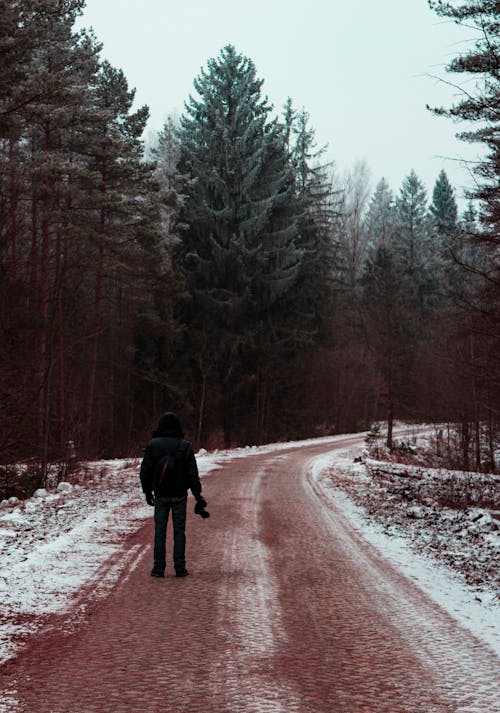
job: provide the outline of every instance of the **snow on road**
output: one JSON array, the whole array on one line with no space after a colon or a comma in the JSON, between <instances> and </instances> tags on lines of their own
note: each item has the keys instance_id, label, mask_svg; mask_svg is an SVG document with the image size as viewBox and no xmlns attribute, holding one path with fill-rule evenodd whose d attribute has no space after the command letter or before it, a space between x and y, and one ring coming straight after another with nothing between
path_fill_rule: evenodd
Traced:
<instances>
[{"instance_id":1,"label":"snow on road","mask_svg":"<svg viewBox=\"0 0 500 713\"><path fill-rule=\"evenodd\" d=\"M500 605L497 592L487 588L477 589L467 585L462 576L434 559L420 554L410 536L402 530L397 534L393 531L389 534L383 523L374 521L363 507L354 503L335 483L335 474L340 469L347 470L362 480L365 476L363 466L353 462L360 452L359 445L333 452L315 459L310 465L310 481L312 486L325 502L340 509L360 535L377 548L391 564L413 581L441 607L478 638L487 644L500 656ZM455 547L456 531L442 531L442 537L450 547ZM499 532L489 535L500 544Z\"/></svg>"},{"instance_id":2,"label":"snow on road","mask_svg":"<svg viewBox=\"0 0 500 713\"><path fill-rule=\"evenodd\" d=\"M89 465L90 475L83 486L65 486L55 493L40 493L26 502L14 504L2 503L0 510L0 598L3 602L0 617L0 661L13 656L24 640L42 626L44 615L62 612L75 605L79 590L89 582L93 583L93 596L104 596L117 579L131 568L140 554L135 547L126 550L123 545L126 536L141 527L152 514L152 509L144 503L138 481L139 459L95 462ZM404 533L385 534L383 528L368 519L365 512L333 484L332 468L350 468L355 474L357 466L352 459L362 451L363 437L357 434L315 440L319 443L334 443L351 439L354 445L341 451L334 451L313 461L311 473L312 485L321 491L323 501L340 507L356 528L394 564L477 636L499 651L498 608L493 591L482 591L479 602L477 591L467 586L443 567L415 553ZM202 451L196 456L202 478L232 460L316 443L314 438L304 441L208 453ZM261 615L272 598L272 576L270 572L268 592L258 593L254 601ZM103 561L113 561L104 579L93 580ZM269 625L270 637L275 629ZM262 552L254 555L262 558Z\"/></svg>"},{"instance_id":3,"label":"snow on road","mask_svg":"<svg viewBox=\"0 0 500 713\"><path fill-rule=\"evenodd\" d=\"M94 597L104 596L118 578L131 567L138 554L137 549L127 550L124 546L125 538L152 517L152 508L144 503L138 476L140 459L116 459L85 464L87 475L83 485L60 484L56 493L39 490L34 497L22 502L1 501L0 507L0 663L14 655L26 637L33 634L44 624L43 616L60 613L75 605L78 594L82 587L92 581ZM202 478L231 460L287 448L298 448L315 440L259 446L208 453L202 449L197 455L198 467ZM94 578L100 567L110 557L115 561L104 578Z\"/></svg>"},{"instance_id":4,"label":"snow on road","mask_svg":"<svg viewBox=\"0 0 500 713\"><path fill-rule=\"evenodd\" d=\"M4 501L0 510L0 599L2 603L0 614L0 662L15 654L18 645L26 636L35 632L43 622L43 615L63 612L75 603L75 598L82 587L92 580L102 563L110 557L115 560L104 581L100 578L94 582L93 597L104 596L121 574L127 571L138 554L137 549L128 550L123 546L126 536L138 529L152 514L152 508L145 504L138 477L139 459L102 461L89 464L90 474L84 486L61 483L57 493L40 492L26 501L13 504ZM218 467L217 456L204 454L197 459L202 477ZM222 454L221 461L228 455Z\"/></svg>"},{"instance_id":5,"label":"snow on road","mask_svg":"<svg viewBox=\"0 0 500 713\"><path fill-rule=\"evenodd\" d=\"M272 681L272 686L267 686L254 662L272 656L279 646L286 646L285 630L281 617L278 592L279 585L269 563L269 550L261 540L259 525L259 494L262 490L263 469L255 473L248 496L248 506L245 511L246 527L229 533L225 551L223 569L227 571L236 571L244 565L247 578L236 578L222 587L219 610L222 614L222 619L219 623L220 630L229 632L228 645L219 656L213 651L214 667L225 672L226 681L235 681L232 705L238 706L237 710L245 710L245 704L248 699L248 690L252 691L252 703L255 713L271 711L275 713L301 713L300 703L291 688L276 680ZM240 674L244 671L245 687L238 684Z\"/></svg>"}]
</instances>

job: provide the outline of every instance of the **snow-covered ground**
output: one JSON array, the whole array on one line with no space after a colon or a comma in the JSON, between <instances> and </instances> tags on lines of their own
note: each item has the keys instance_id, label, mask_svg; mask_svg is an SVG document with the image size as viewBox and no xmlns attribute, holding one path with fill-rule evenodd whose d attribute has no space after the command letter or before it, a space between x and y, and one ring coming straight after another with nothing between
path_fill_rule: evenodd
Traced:
<instances>
[{"instance_id":1,"label":"snow-covered ground","mask_svg":"<svg viewBox=\"0 0 500 713\"><path fill-rule=\"evenodd\" d=\"M84 465L85 475L81 484L60 483L55 493L40 489L33 497L23 501L4 500L0 504L0 663L13 655L26 638L45 625L44 615L61 613L68 609L78 610L78 595L83 586L88 585L86 596L103 597L121 574L129 569L140 555L139 546L125 547L124 540L152 516L152 508L144 502L138 477L140 459L94 461ZM291 447L300 448L311 440L258 447L247 447L208 453L202 449L197 455L197 462L202 479L229 460ZM104 574L98 569L111 558L113 565Z\"/></svg>"},{"instance_id":2,"label":"snow-covered ground","mask_svg":"<svg viewBox=\"0 0 500 713\"><path fill-rule=\"evenodd\" d=\"M86 465L87 475L83 485L60 484L58 492L37 491L35 496L23 502L1 502L0 510L0 662L12 656L23 642L43 624L45 615L79 609L78 593L86 586L86 596L102 597L122 573L126 573L141 554L139 545L124 547L125 536L137 530L152 514L152 509L144 503L138 480L139 459L94 462ZM477 532L474 548L470 550L469 539L459 538L457 523L451 513L445 514L437 523L425 508L409 516L409 506L395 498L388 508L374 506L373 492L380 488L363 463L353 461L363 450L358 435L317 439L322 444L351 438L357 445L316 460L313 469L314 481L329 502L329 497L349 515L363 535L378 547L401 569L479 636L498 648L498 613L492 583L493 563L498 560L498 534L483 511L460 521L460 532ZM314 443L315 439L304 441L197 454L200 475L205 477L229 460ZM488 577L472 586L452 573L470 558L483 562ZM104 562L113 562L103 575L101 568ZM448 561L448 568L436 564L437 560Z\"/></svg>"},{"instance_id":3,"label":"snow-covered ground","mask_svg":"<svg viewBox=\"0 0 500 713\"><path fill-rule=\"evenodd\" d=\"M315 459L311 465L310 477L315 490L320 493L326 503L342 511L362 535L378 549L401 571L412 580L453 617L496 651L500 657L500 595L499 580L500 548L500 524L489 511L475 507L463 511L440 506L439 496L447 479L453 477L457 488L468 486L472 475L498 490L499 477L431 469L374 460L361 455L362 448L354 446Z\"/></svg>"},{"instance_id":4,"label":"snow-covered ground","mask_svg":"<svg viewBox=\"0 0 500 713\"><path fill-rule=\"evenodd\" d=\"M0 505L0 599L2 603L0 614L0 662L14 654L20 643L42 624L42 615L59 613L74 605L80 588L92 581L94 596L102 596L140 553L134 548L126 550L123 544L126 535L136 531L152 514L152 508L145 503L138 478L139 459L94 462L86 465L87 475L84 486L61 483L54 494L40 489L31 499L20 502L3 501ZM201 474L205 475L218 466L215 455L202 454L198 459ZM114 564L104 578L94 578L100 566L110 557L114 557Z\"/></svg>"}]
</instances>

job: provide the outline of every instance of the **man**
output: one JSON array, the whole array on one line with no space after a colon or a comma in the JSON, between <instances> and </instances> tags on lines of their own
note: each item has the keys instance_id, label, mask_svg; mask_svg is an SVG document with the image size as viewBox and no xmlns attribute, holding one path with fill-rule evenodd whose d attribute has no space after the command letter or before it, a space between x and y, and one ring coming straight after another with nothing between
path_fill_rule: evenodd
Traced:
<instances>
[{"instance_id":1,"label":"man","mask_svg":"<svg viewBox=\"0 0 500 713\"><path fill-rule=\"evenodd\" d=\"M197 501L195 512L205 517L209 517L205 509L207 504L201 495L202 487L200 482L196 460L190 443L184 439L184 434L178 417L172 411L162 415L152 439L146 447L140 470L141 485L148 504L154 506L155 531L154 546L154 565L150 575L163 578L166 563L165 552L166 532L169 513L171 509L174 534L174 566L177 578L188 576L185 559L186 536L185 531L187 497L189 488Z\"/></svg>"}]
</instances>

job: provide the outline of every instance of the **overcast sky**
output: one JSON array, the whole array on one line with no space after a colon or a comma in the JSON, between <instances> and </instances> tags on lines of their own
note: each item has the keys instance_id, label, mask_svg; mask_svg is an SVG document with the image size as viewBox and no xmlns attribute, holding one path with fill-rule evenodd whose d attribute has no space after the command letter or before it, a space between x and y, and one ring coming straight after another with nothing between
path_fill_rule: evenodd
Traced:
<instances>
[{"instance_id":1,"label":"overcast sky","mask_svg":"<svg viewBox=\"0 0 500 713\"><path fill-rule=\"evenodd\" d=\"M149 104L151 115L149 128L159 130L170 112L181 113L200 69L229 42L255 62L258 76L264 80L263 90L278 112L289 95L297 108L305 107L320 145L329 144L328 154L342 173L358 160L365 159L371 171L374 185L383 175L397 192L403 179L413 167L424 182L430 196L438 172L444 167L460 197L463 188L471 185L470 175L459 159L476 157L479 150L453 138L458 127L448 119L436 117L426 110L425 105L450 105L455 91L428 75L436 75L455 82L458 78L444 73L444 65L471 41L473 33L441 19L429 10L426 0L254 0L242 3L232 0L89 0L81 24L92 27L104 46L102 56L124 71L131 87L136 87L137 104Z\"/></svg>"}]
</instances>

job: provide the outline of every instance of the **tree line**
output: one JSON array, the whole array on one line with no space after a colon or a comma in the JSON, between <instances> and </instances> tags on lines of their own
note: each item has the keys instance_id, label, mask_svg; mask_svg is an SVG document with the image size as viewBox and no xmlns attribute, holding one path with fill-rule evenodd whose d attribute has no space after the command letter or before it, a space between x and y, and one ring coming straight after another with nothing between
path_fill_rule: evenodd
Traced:
<instances>
[{"instance_id":1,"label":"tree line","mask_svg":"<svg viewBox=\"0 0 500 713\"><path fill-rule=\"evenodd\" d=\"M478 167L478 186L465 213L459 215L453 187L441 170L429 199L419 177L411 170L396 194L384 179L371 192L365 167L357 164L346 178L340 178L317 144L308 114L288 101L279 114L270 105L252 60L228 45L201 70L180 120L168 119L151 150L145 151L142 138L148 117L148 107L133 109L134 94L122 72L100 58L101 46L90 31L74 29L85 0L9 0L0 6L0 368L1 372L0 451L3 462L34 457L43 464L63 457L71 440L82 457L135 454L166 407L179 412L195 445L209 447L304 437L365 428L378 418L389 422L389 444L394 418L458 423L463 464L469 467L495 467L499 393L498 138L493 126L498 120L498 73L493 61L498 44L493 3L464 3L462 15L445 3L436 3L436 12L483 27L484 36L471 51L451 63L449 70L489 77L481 96L435 113L481 120L481 127L464 138L486 142L491 152Z\"/></svg>"}]
</instances>

